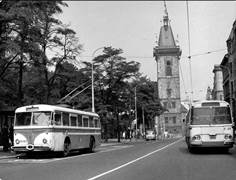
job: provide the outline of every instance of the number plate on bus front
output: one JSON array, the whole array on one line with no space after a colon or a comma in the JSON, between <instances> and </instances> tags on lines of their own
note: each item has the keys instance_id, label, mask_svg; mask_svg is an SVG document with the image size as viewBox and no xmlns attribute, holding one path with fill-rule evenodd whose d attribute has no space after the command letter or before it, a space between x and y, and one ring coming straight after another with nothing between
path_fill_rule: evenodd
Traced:
<instances>
[{"instance_id":1,"label":"number plate on bus front","mask_svg":"<svg viewBox=\"0 0 236 180\"><path fill-rule=\"evenodd\" d=\"M210 139L216 139L216 135L210 135Z\"/></svg>"}]
</instances>

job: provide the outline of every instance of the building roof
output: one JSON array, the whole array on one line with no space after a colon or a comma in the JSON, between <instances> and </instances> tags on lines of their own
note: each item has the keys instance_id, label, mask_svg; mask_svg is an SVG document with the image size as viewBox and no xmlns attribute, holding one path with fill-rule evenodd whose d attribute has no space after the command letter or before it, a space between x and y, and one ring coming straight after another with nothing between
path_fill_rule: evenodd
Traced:
<instances>
[{"instance_id":1,"label":"building roof","mask_svg":"<svg viewBox=\"0 0 236 180\"><path fill-rule=\"evenodd\" d=\"M167 25L163 25L160 30L158 45L158 46L163 47L176 47L176 46L172 30L170 25L169 24Z\"/></svg>"},{"instance_id":2,"label":"building roof","mask_svg":"<svg viewBox=\"0 0 236 180\"><path fill-rule=\"evenodd\" d=\"M158 46L154 47L154 57L169 55L180 56L182 52L181 51L180 47L176 45L174 37L171 26L170 25L169 20L167 12L165 16L163 16L163 25L160 29L159 39L158 42Z\"/></svg>"}]
</instances>

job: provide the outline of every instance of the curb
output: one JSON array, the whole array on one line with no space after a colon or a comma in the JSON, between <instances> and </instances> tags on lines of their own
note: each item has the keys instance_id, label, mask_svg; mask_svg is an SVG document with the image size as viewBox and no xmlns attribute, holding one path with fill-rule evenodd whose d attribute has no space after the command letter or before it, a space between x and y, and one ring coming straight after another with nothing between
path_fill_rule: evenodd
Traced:
<instances>
[{"instance_id":1,"label":"curb","mask_svg":"<svg viewBox=\"0 0 236 180\"><path fill-rule=\"evenodd\" d=\"M16 155L6 155L4 156L0 156L0 161L2 159L15 158L18 156Z\"/></svg>"}]
</instances>

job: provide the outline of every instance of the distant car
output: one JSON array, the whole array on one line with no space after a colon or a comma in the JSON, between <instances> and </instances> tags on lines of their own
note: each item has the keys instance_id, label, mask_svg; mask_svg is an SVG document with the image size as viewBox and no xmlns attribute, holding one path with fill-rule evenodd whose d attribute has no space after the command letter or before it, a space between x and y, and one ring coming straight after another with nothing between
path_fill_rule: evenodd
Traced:
<instances>
[{"instance_id":1,"label":"distant car","mask_svg":"<svg viewBox=\"0 0 236 180\"><path fill-rule=\"evenodd\" d=\"M147 130L146 133L146 138L147 142L149 140L156 140L156 134L154 130Z\"/></svg>"}]
</instances>

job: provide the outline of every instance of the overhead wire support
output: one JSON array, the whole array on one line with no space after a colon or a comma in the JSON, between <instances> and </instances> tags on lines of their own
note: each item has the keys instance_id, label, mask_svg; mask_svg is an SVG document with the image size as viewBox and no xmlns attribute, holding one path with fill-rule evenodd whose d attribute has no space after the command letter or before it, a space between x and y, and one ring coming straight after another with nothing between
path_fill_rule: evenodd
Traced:
<instances>
[{"instance_id":1,"label":"overhead wire support","mask_svg":"<svg viewBox=\"0 0 236 180\"><path fill-rule=\"evenodd\" d=\"M192 78L192 74L191 61L191 57L190 53L191 55L190 40L190 26L189 15L189 11L188 0L186 1L187 11L187 17L188 33L188 47L189 53L188 57L189 61L190 75L190 79L191 93L190 104L192 104L193 96L193 91Z\"/></svg>"}]
</instances>

